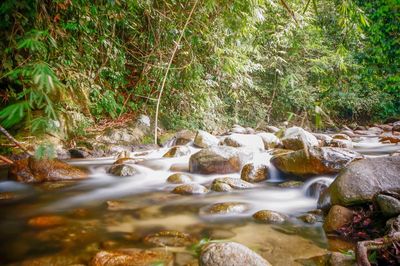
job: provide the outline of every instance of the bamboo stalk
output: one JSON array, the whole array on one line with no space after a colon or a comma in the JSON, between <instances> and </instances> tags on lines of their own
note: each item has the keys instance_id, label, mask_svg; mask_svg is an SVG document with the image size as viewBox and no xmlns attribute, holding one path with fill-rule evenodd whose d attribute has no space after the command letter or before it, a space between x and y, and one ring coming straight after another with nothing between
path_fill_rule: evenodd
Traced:
<instances>
[{"instance_id":1,"label":"bamboo stalk","mask_svg":"<svg viewBox=\"0 0 400 266\"><path fill-rule=\"evenodd\" d=\"M199 0L196 0L190 12L186 21L179 37L175 44L175 46L169 61L160 89L159 95L157 101L155 118L154 135L154 143L157 144L158 130L158 121L159 109L162 95L165 85L170 68L176 53L187 26L197 5L198 1Z\"/></svg>"}]
</instances>

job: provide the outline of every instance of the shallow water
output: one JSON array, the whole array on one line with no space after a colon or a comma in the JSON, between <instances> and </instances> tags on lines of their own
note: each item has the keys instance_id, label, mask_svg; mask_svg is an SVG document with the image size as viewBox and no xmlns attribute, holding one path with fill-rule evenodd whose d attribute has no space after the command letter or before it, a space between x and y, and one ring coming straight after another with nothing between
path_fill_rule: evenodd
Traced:
<instances>
[{"instance_id":1,"label":"shallow water","mask_svg":"<svg viewBox=\"0 0 400 266\"><path fill-rule=\"evenodd\" d=\"M139 173L132 177L117 177L107 173L107 169L116 159L111 158L72 160L68 162L73 165L88 169L91 178L80 182L65 182L36 186L21 184L9 181L0 182L0 192L13 192L18 196L17 200L2 205L0 215L0 264L5 265L50 255L72 255L78 258L80 263L87 264L91 256L100 249L125 248L137 247L148 248L142 241L146 235L163 230L175 230L190 234L198 240L205 238L231 240L242 243L258 252L274 265L300 265L297 260L323 254L329 246L320 221L311 225L305 223L295 217L316 209L318 190L330 184L333 180L334 176L319 176L309 180L299 187L293 188L282 188L277 185L287 180L272 168L271 179L257 184L255 188L225 193L212 192L197 196L183 196L169 193L176 185L166 183L167 177L173 173L168 169L174 164L187 164L189 156L174 158L161 158L168 148L151 151L147 154L137 153L131 156L144 159L137 165ZM240 214L218 215L204 215L202 210L211 204L222 202L240 202L250 205L248 210ZM379 144L372 138L366 138L355 144L355 150L369 155L378 156L386 155L396 150L400 146ZM287 223L280 225L269 225L256 223L251 217L254 212L264 209L277 211L287 214L290 218ZM43 215L58 215L64 218L62 225L40 228L29 226L29 219ZM192 174L194 182L207 185L216 177L228 176L238 178L240 174L218 175L202 175ZM268 151L260 152L253 149L254 161L262 163L269 162L271 156ZM186 263L196 259L186 248L169 248L169 251L179 254L186 254ZM175 265L184 265L182 261L176 260ZM190 147L192 154L198 150Z\"/></svg>"}]
</instances>

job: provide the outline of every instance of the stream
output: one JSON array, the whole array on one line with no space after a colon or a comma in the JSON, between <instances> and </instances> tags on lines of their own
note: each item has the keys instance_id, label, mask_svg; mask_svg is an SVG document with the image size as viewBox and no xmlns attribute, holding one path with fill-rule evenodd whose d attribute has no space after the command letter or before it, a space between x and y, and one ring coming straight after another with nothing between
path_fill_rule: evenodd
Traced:
<instances>
[{"instance_id":1,"label":"stream","mask_svg":"<svg viewBox=\"0 0 400 266\"><path fill-rule=\"evenodd\" d=\"M69 164L89 170L90 178L77 182L58 182L39 185L30 185L9 181L0 181L0 193L11 192L17 195L17 199L1 203L0 220L0 265L41 265L28 262L32 258L54 256L72 256L79 259L82 265L87 265L91 257L100 249L131 248L150 248L142 239L148 235L163 230L174 230L189 234L199 241L203 239L226 240L239 242L256 251L274 265L301 265L300 260L327 253L326 249L337 250L349 247L348 243L339 243L334 239L328 239L322 228L322 217L317 215L317 222L312 224L304 222L297 217L309 213L315 213L316 205L319 193L333 181L335 176L317 176L309 179L300 186L286 187L280 185L287 180L274 168L270 166L270 180L255 184L255 188L230 192L210 192L206 194L185 196L170 193L176 185L165 182L167 178L175 172L169 170L171 166L187 167L189 156L173 158L161 158L169 150L169 146L156 150L132 153L132 158L140 158L137 167L139 173L131 177L118 177L107 173L108 168L115 162L116 158L81 159L67 160ZM354 144L354 150L368 156L384 156L399 150L400 145L380 144L378 138L364 137ZM224 202L236 202L248 204L249 208L242 213L215 214L211 215L204 211L209 205ZM267 224L257 223L251 216L259 210L273 210L290 216L288 221L282 224ZM187 247L162 248L174 253L174 265L191 265L196 259L194 253ZM193 178L193 182L208 186L217 177L227 177L240 178L239 173L222 175L210 175L190 174ZM54 216L61 217L59 224L48 227L32 226L31 217ZM269 151L254 151L253 162L269 162L271 155ZM200 150L189 145L192 154Z\"/></svg>"}]
</instances>

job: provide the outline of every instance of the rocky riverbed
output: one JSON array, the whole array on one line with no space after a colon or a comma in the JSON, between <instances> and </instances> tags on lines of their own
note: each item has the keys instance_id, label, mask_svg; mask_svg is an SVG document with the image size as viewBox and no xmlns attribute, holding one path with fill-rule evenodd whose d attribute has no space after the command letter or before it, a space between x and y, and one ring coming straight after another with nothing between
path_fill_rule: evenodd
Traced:
<instances>
[{"instance_id":1,"label":"rocky riverbed","mask_svg":"<svg viewBox=\"0 0 400 266\"><path fill-rule=\"evenodd\" d=\"M270 265L351 265L355 263L356 242L367 241L385 236L394 238L383 249L367 250L367 257L374 253L376 263L399 263L399 255L395 254L400 210L400 156L396 156L400 148L396 143L400 136L400 122L392 124L350 129L346 127L339 132L313 133L298 127L278 128L270 126L257 130L235 126L227 132L216 136L201 130L196 132L180 131L162 148L152 147L137 151L124 139L125 149L111 149L108 157L96 158L84 158L97 152L74 149L69 153L82 159L56 160L40 160L29 158L18 161L10 168L7 179L0 182L1 219L0 264L5 265Z\"/></svg>"}]
</instances>

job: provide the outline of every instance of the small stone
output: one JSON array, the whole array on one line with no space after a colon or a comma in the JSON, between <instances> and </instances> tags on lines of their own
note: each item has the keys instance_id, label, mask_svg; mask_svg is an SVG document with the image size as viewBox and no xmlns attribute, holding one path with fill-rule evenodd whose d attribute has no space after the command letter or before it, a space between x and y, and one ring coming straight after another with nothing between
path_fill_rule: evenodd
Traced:
<instances>
[{"instance_id":1,"label":"small stone","mask_svg":"<svg viewBox=\"0 0 400 266\"><path fill-rule=\"evenodd\" d=\"M170 175L167 180L168 183L179 184L189 183L193 181L193 178L189 175L182 173L177 173Z\"/></svg>"},{"instance_id":2,"label":"small stone","mask_svg":"<svg viewBox=\"0 0 400 266\"><path fill-rule=\"evenodd\" d=\"M229 185L226 183L215 183L214 185L213 183L211 188L213 191L220 192L229 192L233 190L233 188Z\"/></svg>"},{"instance_id":3,"label":"small stone","mask_svg":"<svg viewBox=\"0 0 400 266\"><path fill-rule=\"evenodd\" d=\"M257 221L265 223L276 224L282 223L286 221L288 218L287 216L278 212L267 210L262 210L253 214L253 218Z\"/></svg>"},{"instance_id":4,"label":"small stone","mask_svg":"<svg viewBox=\"0 0 400 266\"><path fill-rule=\"evenodd\" d=\"M317 222L317 217L315 215L311 214L305 214L303 215L302 215L298 217L297 218L302 221L309 224L313 224Z\"/></svg>"},{"instance_id":5,"label":"small stone","mask_svg":"<svg viewBox=\"0 0 400 266\"><path fill-rule=\"evenodd\" d=\"M269 178L269 170L267 165L261 164L247 163L249 164L244 165L244 166L241 171L241 179L248 182L253 183L260 182L265 180Z\"/></svg>"},{"instance_id":6,"label":"small stone","mask_svg":"<svg viewBox=\"0 0 400 266\"><path fill-rule=\"evenodd\" d=\"M177 231L171 230L167 230L165 231L161 231L157 233L148 235L144 239L144 243L151 246L158 247L170 246L173 247L183 247L188 246L194 243L195 239L193 238L188 234Z\"/></svg>"},{"instance_id":7,"label":"small stone","mask_svg":"<svg viewBox=\"0 0 400 266\"><path fill-rule=\"evenodd\" d=\"M233 189L246 189L254 187L252 184L242 180L243 179L227 177L223 177L221 178L217 178L213 180L211 187L212 190L220 192L225 192L230 191Z\"/></svg>"},{"instance_id":8,"label":"small stone","mask_svg":"<svg viewBox=\"0 0 400 266\"><path fill-rule=\"evenodd\" d=\"M209 191L205 186L198 184L194 183L192 184L188 184L180 185L176 187L172 190L172 193L184 195L188 195L203 194L207 193Z\"/></svg>"}]
</instances>

